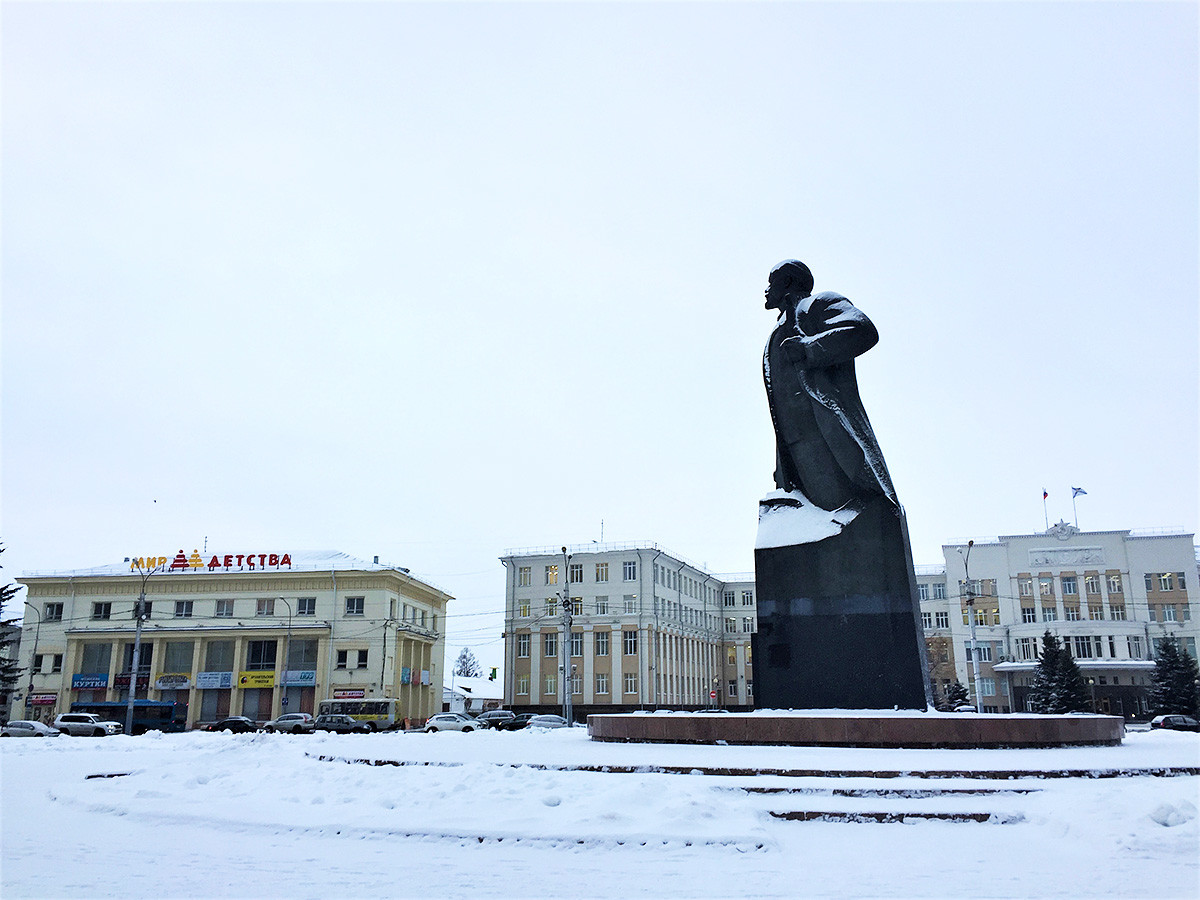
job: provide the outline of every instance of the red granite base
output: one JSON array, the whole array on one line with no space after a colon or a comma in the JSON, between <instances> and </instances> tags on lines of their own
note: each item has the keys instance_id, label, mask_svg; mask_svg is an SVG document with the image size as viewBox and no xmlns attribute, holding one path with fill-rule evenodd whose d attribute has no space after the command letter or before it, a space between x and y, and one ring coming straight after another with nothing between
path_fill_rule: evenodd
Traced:
<instances>
[{"instance_id":1,"label":"red granite base","mask_svg":"<svg viewBox=\"0 0 1200 900\"><path fill-rule=\"evenodd\" d=\"M992 715L969 713L943 714L881 715L868 711L839 714L711 714L697 713L589 715L587 729L592 740L641 742L755 744L858 747L948 749L1070 746L1075 745L1119 745L1125 729L1122 717L1095 715Z\"/></svg>"}]
</instances>

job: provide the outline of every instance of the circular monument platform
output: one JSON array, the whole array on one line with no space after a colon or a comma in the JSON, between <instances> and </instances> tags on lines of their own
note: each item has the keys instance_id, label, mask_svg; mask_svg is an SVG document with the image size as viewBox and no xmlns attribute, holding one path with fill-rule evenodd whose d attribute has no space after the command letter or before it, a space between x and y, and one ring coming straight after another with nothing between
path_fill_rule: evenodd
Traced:
<instances>
[{"instance_id":1,"label":"circular monument platform","mask_svg":"<svg viewBox=\"0 0 1200 900\"><path fill-rule=\"evenodd\" d=\"M1122 717L1098 715L1065 715L892 712L867 711L792 712L731 714L695 713L638 713L588 716L588 732L593 741L748 744L933 749L1048 747L1120 744L1125 730Z\"/></svg>"}]
</instances>

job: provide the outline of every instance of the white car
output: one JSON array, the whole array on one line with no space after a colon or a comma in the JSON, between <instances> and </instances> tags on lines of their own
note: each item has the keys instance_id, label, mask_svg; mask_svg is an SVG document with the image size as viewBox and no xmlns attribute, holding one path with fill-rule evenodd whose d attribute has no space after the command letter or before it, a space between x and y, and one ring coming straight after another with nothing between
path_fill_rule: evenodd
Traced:
<instances>
[{"instance_id":1,"label":"white car","mask_svg":"<svg viewBox=\"0 0 1200 900\"><path fill-rule=\"evenodd\" d=\"M119 723L101 720L99 716L91 713L65 713L57 716L53 723L55 728L64 734L78 736L102 736L123 733L123 726Z\"/></svg>"},{"instance_id":2,"label":"white car","mask_svg":"<svg viewBox=\"0 0 1200 900\"><path fill-rule=\"evenodd\" d=\"M275 719L266 722L262 729L268 732L279 732L297 734L305 733L310 734L315 732L315 719L310 713L290 713L282 715Z\"/></svg>"},{"instance_id":3,"label":"white car","mask_svg":"<svg viewBox=\"0 0 1200 900\"><path fill-rule=\"evenodd\" d=\"M0 728L0 737L36 737L57 736L61 733L57 729L50 727L39 721L23 720L15 720L9 722Z\"/></svg>"},{"instance_id":4,"label":"white car","mask_svg":"<svg viewBox=\"0 0 1200 900\"><path fill-rule=\"evenodd\" d=\"M469 732L482 729L484 726L469 716L458 713L443 713L432 716L427 720L424 731L431 733L439 731L454 731Z\"/></svg>"}]
</instances>

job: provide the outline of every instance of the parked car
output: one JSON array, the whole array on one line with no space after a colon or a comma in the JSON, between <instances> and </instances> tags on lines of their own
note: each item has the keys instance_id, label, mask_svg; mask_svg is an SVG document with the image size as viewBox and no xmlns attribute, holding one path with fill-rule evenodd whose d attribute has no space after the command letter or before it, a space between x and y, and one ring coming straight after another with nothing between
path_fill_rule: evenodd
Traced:
<instances>
[{"instance_id":1,"label":"parked car","mask_svg":"<svg viewBox=\"0 0 1200 900\"><path fill-rule=\"evenodd\" d=\"M117 722L103 721L98 715L90 713L63 713L56 717L53 724L56 729L63 734L78 736L102 736L123 733L123 726Z\"/></svg>"},{"instance_id":2,"label":"parked car","mask_svg":"<svg viewBox=\"0 0 1200 900\"><path fill-rule=\"evenodd\" d=\"M317 717L314 722L315 730L343 733L370 733L374 730L369 723L359 721L347 714L325 714Z\"/></svg>"},{"instance_id":3,"label":"parked car","mask_svg":"<svg viewBox=\"0 0 1200 900\"><path fill-rule=\"evenodd\" d=\"M259 729L256 721L244 716L231 716L214 723L206 726L204 730L213 732L222 731L228 731L232 733L242 733L255 732Z\"/></svg>"},{"instance_id":4,"label":"parked car","mask_svg":"<svg viewBox=\"0 0 1200 900\"><path fill-rule=\"evenodd\" d=\"M267 732L277 732L297 734L306 733L312 734L315 729L315 719L310 713L289 713L264 723L263 729Z\"/></svg>"},{"instance_id":5,"label":"parked car","mask_svg":"<svg viewBox=\"0 0 1200 900\"><path fill-rule=\"evenodd\" d=\"M503 724L516 718L516 714L509 710L499 710L489 710L482 713L476 718L477 722L486 727L501 729L505 728Z\"/></svg>"},{"instance_id":6,"label":"parked car","mask_svg":"<svg viewBox=\"0 0 1200 900\"><path fill-rule=\"evenodd\" d=\"M1192 717L1183 715L1161 715L1153 718L1150 723L1151 729L1161 729L1200 732L1200 721Z\"/></svg>"},{"instance_id":7,"label":"parked car","mask_svg":"<svg viewBox=\"0 0 1200 900\"><path fill-rule=\"evenodd\" d=\"M455 731L468 732L479 730L483 727L474 719L469 716L459 713L442 713L431 717L427 720L424 730L430 733L441 731Z\"/></svg>"},{"instance_id":8,"label":"parked car","mask_svg":"<svg viewBox=\"0 0 1200 900\"><path fill-rule=\"evenodd\" d=\"M61 733L58 729L50 727L39 721L23 720L12 720L0 728L0 737L36 737L57 736Z\"/></svg>"},{"instance_id":9,"label":"parked car","mask_svg":"<svg viewBox=\"0 0 1200 900\"><path fill-rule=\"evenodd\" d=\"M533 716L528 722L526 728L542 728L546 729L567 727L570 725L565 718L559 715L547 714Z\"/></svg>"},{"instance_id":10,"label":"parked car","mask_svg":"<svg viewBox=\"0 0 1200 900\"><path fill-rule=\"evenodd\" d=\"M525 728L529 723L538 714L532 713L523 713L515 715L513 719L507 721L500 726L504 730L519 730Z\"/></svg>"}]
</instances>

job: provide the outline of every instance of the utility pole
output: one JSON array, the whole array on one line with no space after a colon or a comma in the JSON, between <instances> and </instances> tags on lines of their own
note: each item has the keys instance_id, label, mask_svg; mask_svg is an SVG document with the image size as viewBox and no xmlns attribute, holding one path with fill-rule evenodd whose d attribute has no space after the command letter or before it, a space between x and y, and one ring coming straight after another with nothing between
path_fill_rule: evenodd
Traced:
<instances>
[{"instance_id":1,"label":"utility pole","mask_svg":"<svg viewBox=\"0 0 1200 900\"><path fill-rule=\"evenodd\" d=\"M140 648L143 625L145 618L145 606L146 584L149 578L162 567L158 564L144 572L139 564L134 563L142 578L139 596L135 610L135 640L132 653L129 689L126 713L125 734L132 736L137 679L140 671Z\"/></svg>"},{"instance_id":2,"label":"utility pole","mask_svg":"<svg viewBox=\"0 0 1200 900\"><path fill-rule=\"evenodd\" d=\"M292 608L289 601L284 598L280 597L279 600L287 606L288 610L288 626L286 635L283 659L281 694L281 708L283 712L287 712L288 703L287 690L289 679L290 651L290 642L292 622Z\"/></svg>"},{"instance_id":3,"label":"utility pole","mask_svg":"<svg viewBox=\"0 0 1200 900\"><path fill-rule=\"evenodd\" d=\"M567 548L563 545L562 550L564 560L562 597L563 607L563 634L560 649L560 676L563 692L563 717L569 725L572 721L572 692L569 642L571 638L571 630L573 618L573 610L570 598L570 556L567 552Z\"/></svg>"},{"instance_id":4,"label":"utility pole","mask_svg":"<svg viewBox=\"0 0 1200 900\"><path fill-rule=\"evenodd\" d=\"M974 607L975 596L969 573L969 557L973 544L973 540L969 540L964 558L964 564L967 604L969 618L971 639L971 655L976 711L982 712L982 699L980 689L979 655L976 637L976 615ZM958 551L962 556L962 550Z\"/></svg>"},{"instance_id":5,"label":"utility pole","mask_svg":"<svg viewBox=\"0 0 1200 900\"><path fill-rule=\"evenodd\" d=\"M35 631L35 641L33 647L33 653L30 660L29 675L29 683L25 700L26 718L30 718L30 708L32 701L32 695L34 687L34 661L37 655L40 633L41 616L40 612L33 604L28 601L24 601L25 605L31 609L37 617L37 621Z\"/></svg>"}]
</instances>

